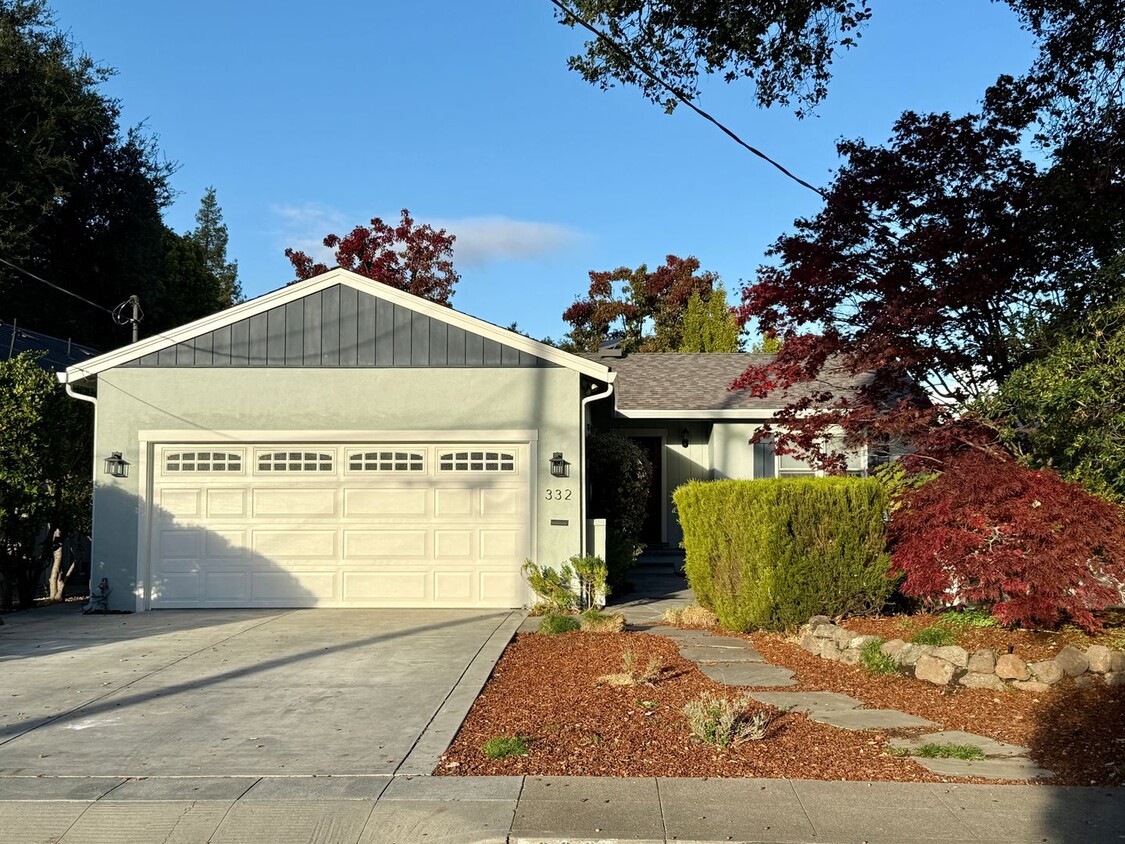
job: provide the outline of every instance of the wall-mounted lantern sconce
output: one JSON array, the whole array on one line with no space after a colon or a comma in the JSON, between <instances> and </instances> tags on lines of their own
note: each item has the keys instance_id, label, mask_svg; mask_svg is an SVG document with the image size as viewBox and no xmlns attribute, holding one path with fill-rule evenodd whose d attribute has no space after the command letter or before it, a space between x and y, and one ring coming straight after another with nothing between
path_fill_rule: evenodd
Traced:
<instances>
[{"instance_id":1,"label":"wall-mounted lantern sconce","mask_svg":"<svg viewBox=\"0 0 1125 844\"><path fill-rule=\"evenodd\" d=\"M689 428L683 428L681 433L682 441L682 446L685 448L689 447L690 443L690 435Z\"/></svg>"},{"instance_id":2,"label":"wall-mounted lantern sconce","mask_svg":"<svg viewBox=\"0 0 1125 844\"><path fill-rule=\"evenodd\" d=\"M562 452L554 452L549 462L550 466L550 474L554 477L562 478L569 477L569 468L570 464L563 458Z\"/></svg>"},{"instance_id":3,"label":"wall-mounted lantern sconce","mask_svg":"<svg viewBox=\"0 0 1125 844\"><path fill-rule=\"evenodd\" d=\"M116 478L127 478L130 464L124 459L121 452L112 452L110 456L104 460L104 472Z\"/></svg>"}]
</instances>

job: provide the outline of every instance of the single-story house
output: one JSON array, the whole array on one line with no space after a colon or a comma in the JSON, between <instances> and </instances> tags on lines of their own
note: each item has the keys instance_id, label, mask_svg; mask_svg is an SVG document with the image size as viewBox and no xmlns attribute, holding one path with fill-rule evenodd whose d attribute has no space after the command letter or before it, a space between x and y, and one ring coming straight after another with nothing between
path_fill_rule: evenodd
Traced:
<instances>
[{"instance_id":1,"label":"single-story house","mask_svg":"<svg viewBox=\"0 0 1125 844\"><path fill-rule=\"evenodd\" d=\"M590 426L622 430L647 449L657 470L647 542L675 546L680 539L670 492L690 478L759 477L810 470L747 440L775 408L726 388L753 358L746 355L577 356L347 271L335 269L162 334L70 366L58 376L72 396L96 403L94 517L91 582L108 581L112 609L314 606L355 607L515 607L530 600L519 569L526 558L554 567L576 554L597 552L605 534L586 514L585 439Z\"/></svg>"}]
</instances>

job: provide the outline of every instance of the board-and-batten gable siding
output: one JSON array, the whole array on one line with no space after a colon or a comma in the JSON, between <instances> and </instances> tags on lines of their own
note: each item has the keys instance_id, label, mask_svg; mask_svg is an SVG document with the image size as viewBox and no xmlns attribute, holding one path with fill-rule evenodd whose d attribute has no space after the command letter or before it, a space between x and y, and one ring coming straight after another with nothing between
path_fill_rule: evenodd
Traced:
<instances>
[{"instance_id":1,"label":"board-and-batten gable siding","mask_svg":"<svg viewBox=\"0 0 1125 844\"><path fill-rule=\"evenodd\" d=\"M536 356L345 285L336 285L121 365L132 367L497 367L551 367L555 365Z\"/></svg>"}]
</instances>

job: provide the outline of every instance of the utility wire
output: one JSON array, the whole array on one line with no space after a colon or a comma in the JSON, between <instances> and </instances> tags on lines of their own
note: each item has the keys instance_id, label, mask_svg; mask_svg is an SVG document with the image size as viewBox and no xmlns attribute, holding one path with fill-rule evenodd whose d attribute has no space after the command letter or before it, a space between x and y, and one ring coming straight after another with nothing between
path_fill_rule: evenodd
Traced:
<instances>
[{"instance_id":1,"label":"utility wire","mask_svg":"<svg viewBox=\"0 0 1125 844\"><path fill-rule=\"evenodd\" d=\"M824 191L796 175L780 163L746 141L719 120L696 105L689 96L665 80L628 52L623 46L576 13L560 0L549 1L565 14L564 21L571 20L578 24L614 49L631 65L645 76L672 94L678 101L715 126L739 145L754 155L762 159L775 168L788 178L818 195L827 201L832 201Z\"/></svg>"},{"instance_id":2,"label":"utility wire","mask_svg":"<svg viewBox=\"0 0 1125 844\"><path fill-rule=\"evenodd\" d=\"M1 257L0 262L15 270L56 290L81 301L90 306L109 314L113 317L115 312L108 309L33 273Z\"/></svg>"}]
</instances>

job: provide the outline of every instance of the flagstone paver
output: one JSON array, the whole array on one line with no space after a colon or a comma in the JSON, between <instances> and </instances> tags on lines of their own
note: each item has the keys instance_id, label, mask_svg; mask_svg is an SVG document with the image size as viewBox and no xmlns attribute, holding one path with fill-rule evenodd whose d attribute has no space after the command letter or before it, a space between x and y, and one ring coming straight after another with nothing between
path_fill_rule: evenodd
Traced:
<instances>
[{"instance_id":1,"label":"flagstone paver","mask_svg":"<svg viewBox=\"0 0 1125 844\"><path fill-rule=\"evenodd\" d=\"M752 649L706 646L693 646L680 649L680 654L683 658L701 663L710 662L745 662L764 663L764 660L756 650Z\"/></svg>"},{"instance_id":2,"label":"flagstone paver","mask_svg":"<svg viewBox=\"0 0 1125 844\"><path fill-rule=\"evenodd\" d=\"M745 639L665 626L645 627L644 632L669 638L679 644L681 657L695 662L706 676L726 685L751 687L755 689L796 686L793 670L767 664L755 647ZM1051 777L1052 773L1038 766L1029 758L1027 749L963 731L938 731L911 738L897 738L890 741L893 747L912 751L924 744L970 744L980 748L987 758L975 761L913 757L917 763L936 773L955 776L1023 780ZM755 690L749 694L755 700L782 710L806 712L811 720L848 730L888 730L933 728L939 725L926 719L897 710L864 708L863 702L847 695L829 692L776 692Z\"/></svg>"},{"instance_id":3,"label":"flagstone paver","mask_svg":"<svg viewBox=\"0 0 1125 844\"><path fill-rule=\"evenodd\" d=\"M733 686L772 687L784 687L796 684L793 671L764 663L704 663L699 665L700 670L708 677L723 684Z\"/></svg>"},{"instance_id":4,"label":"flagstone paver","mask_svg":"<svg viewBox=\"0 0 1125 844\"><path fill-rule=\"evenodd\" d=\"M971 745L980 749L986 757L1014 757L1027 756L1030 751L1027 747L1006 743L987 737L963 731L940 731L912 737L891 739L891 746L912 750L927 744L956 745Z\"/></svg>"}]
</instances>

